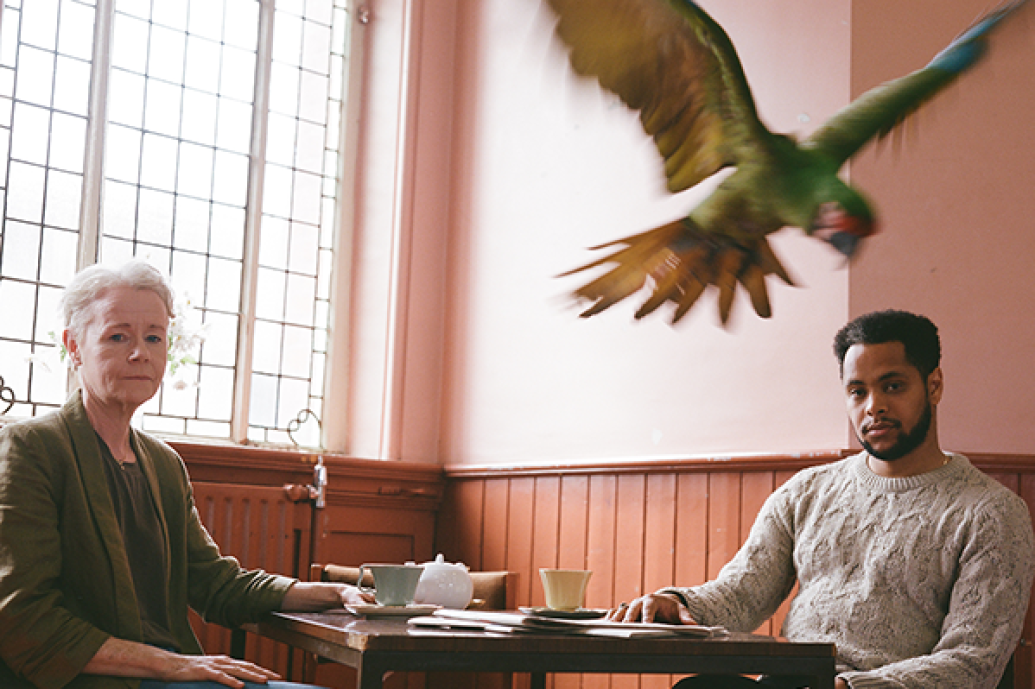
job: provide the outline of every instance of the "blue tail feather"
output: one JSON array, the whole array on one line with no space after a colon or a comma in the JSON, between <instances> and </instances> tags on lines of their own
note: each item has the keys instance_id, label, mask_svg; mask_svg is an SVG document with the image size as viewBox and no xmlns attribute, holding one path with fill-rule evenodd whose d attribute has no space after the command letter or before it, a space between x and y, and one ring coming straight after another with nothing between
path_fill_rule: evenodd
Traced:
<instances>
[{"instance_id":1,"label":"blue tail feather","mask_svg":"<svg viewBox=\"0 0 1035 689\"><path fill-rule=\"evenodd\" d=\"M958 74L968 69L981 58L987 47L987 35L1007 16L1026 2L1026 0L1019 0L992 12L978 21L955 39L930 62L928 66Z\"/></svg>"}]
</instances>

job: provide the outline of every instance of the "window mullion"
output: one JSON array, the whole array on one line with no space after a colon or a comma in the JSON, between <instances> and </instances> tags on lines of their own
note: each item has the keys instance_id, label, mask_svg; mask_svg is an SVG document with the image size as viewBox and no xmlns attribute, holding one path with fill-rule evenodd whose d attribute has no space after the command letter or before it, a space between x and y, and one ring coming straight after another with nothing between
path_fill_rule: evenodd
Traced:
<instances>
[{"instance_id":1,"label":"window mullion","mask_svg":"<svg viewBox=\"0 0 1035 689\"><path fill-rule=\"evenodd\" d=\"M242 269L242 291L234 392L234 407L231 429L232 440L243 443L247 441L252 371L263 191L268 124L275 4L275 0L260 0L259 43L257 53L255 87L245 228L244 263Z\"/></svg>"},{"instance_id":2,"label":"window mullion","mask_svg":"<svg viewBox=\"0 0 1035 689\"><path fill-rule=\"evenodd\" d=\"M79 249L77 259L77 271L97 262L98 254L103 173L104 146L107 118L108 85L111 62L111 48L115 0L97 0L95 16L89 107L84 157L84 170L80 224Z\"/></svg>"}]
</instances>

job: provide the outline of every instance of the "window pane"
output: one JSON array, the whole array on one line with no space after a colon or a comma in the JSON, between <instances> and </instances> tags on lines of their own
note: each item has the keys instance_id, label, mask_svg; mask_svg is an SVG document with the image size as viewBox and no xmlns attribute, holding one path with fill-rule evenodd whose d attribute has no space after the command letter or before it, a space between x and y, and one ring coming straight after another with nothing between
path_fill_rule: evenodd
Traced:
<instances>
[{"instance_id":1,"label":"window pane","mask_svg":"<svg viewBox=\"0 0 1035 689\"><path fill-rule=\"evenodd\" d=\"M114 20L114 34L111 49L111 58L113 67L120 67L141 74L145 72L148 49L149 26L147 22L123 13L129 3L125 0L119 0L116 5L117 11Z\"/></svg>"},{"instance_id":2,"label":"window pane","mask_svg":"<svg viewBox=\"0 0 1035 689\"><path fill-rule=\"evenodd\" d=\"M208 287L206 293L205 305L209 308L236 313L240 308L240 287L242 275L240 262L219 259L214 257L209 260L208 271Z\"/></svg>"},{"instance_id":3,"label":"window pane","mask_svg":"<svg viewBox=\"0 0 1035 689\"><path fill-rule=\"evenodd\" d=\"M243 259L245 219L244 209L222 205L214 204L212 208L211 254L237 260Z\"/></svg>"},{"instance_id":4,"label":"window pane","mask_svg":"<svg viewBox=\"0 0 1035 689\"><path fill-rule=\"evenodd\" d=\"M19 163L11 161L8 184L7 217L33 222L41 222L44 190L45 169L41 167Z\"/></svg>"},{"instance_id":5,"label":"window pane","mask_svg":"<svg viewBox=\"0 0 1035 689\"><path fill-rule=\"evenodd\" d=\"M40 281L53 285L65 285L75 272L78 243L77 232L46 228L43 231L43 243L40 264ZM52 294L56 300L61 291L52 289ZM40 322L48 320L43 318L41 313ZM60 323L54 323L52 327L58 327Z\"/></svg>"},{"instance_id":6,"label":"window pane","mask_svg":"<svg viewBox=\"0 0 1035 689\"><path fill-rule=\"evenodd\" d=\"M140 161L141 133L136 130L114 125L108 127L106 138L106 147L105 170L107 178L136 184L138 180Z\"/></svg>"},{"instance_id":7,"label":"window pane","mask_svg":"<svg viewBox=\"0 0 1035 689\"><path fill-rule=\"evenodd\" d=\"M146 89L146 101L144 125L147 130L173 137L178 136L181 111L181 87L154 79L148 79Z\"/></svg>"},{"instance_id":8,"label":"window pane","mask_svg":"<svg viewBox=\"0 0 1035 689\"><path fill-rule=\"evenodd\" d=\"M312 350L312 331L305 328L289 326L284 328L284 338L282 358L280 369L282 375L308 379L310 372L310 361Z\"/></svg>"},{"instance_id":9,"label":"window pane","mask_svg":"<svg viewBox=\"0 0 1035 689\"><path fill-rule=\"evenodd\" d=\"M71 230L77 230L79 226L81 200L82 196L82 176L52 170L48 176L45 207L45 223L51 226L65 228Z\"/></svg>"},{"instance_id":10,"label":"window pane","mask_svg":"<svg viewBox=\"0 0 1035 689\"><path fill-rule=\"evenodd\" d=\"M26 44L36 46L50 50L56 50L58 4L57 0L32 0L32 2L25 3L22 8L21 41Z\"/></svg>"},{"instance_id":11,"label":"window pane","mask_svg":"<svg viewBox=\"0 0 1035 689\"><path fill-rule=\"evenodd\" d=\"M233 366L236 358L238 319L235 315L225 314L209 311L206 315L205 321L206 335L202 348L200 361L207 366L202 367L203 371L213 370L211 366ZM215 418L225 418L220 416Z\"/></svg>"},{"instance_id":12,"label":"window pane","mask_svg":"<svg viewBox=\"0 0 1035 689\"><path fill-rule=\"evenodd\" d=\"M233 17L234 21L227 22L224 28L224 39L227 44L253 51L257 48L258 34L259 5L257 0L226 0L226 17Z\"/></svg>"},{"instance_id":13,"label":"window pane","mask_svg":"<svg viewBox=\"0 0 1035 689\"><path fill-rule=\"evenodd\" d=\"M50 111L44 108L16 102L14 109L12 129L14 134L11 149L11 156L16 159L41 165L46 164L49 145L50 127Z\"/></svg>"},{"instance_id":14,"label":"window pane","mask_svg":"<svg viewBox=\"0 0 1035 689\"><path fill-rule=\"evenodd\" d=\"M217 117L217 100L216 96L192 90L185 90L183 96L183 112L182 135L184 139L190 141L211 146L215 144L215 136Z\"/></svg>"},{"instance_id":15,"label":"window pane","mask_svg":"<svg viewBox=\"0 0 1035 689\"><path fill-rule=\"evenodd\" d=\"M51 166L78 173L83 173L83 154L85 149L86 131L86 118L56 112L53 114L50 153L50 162Z\"/></svg>"},{"instance_id":16,"label":"window pane","mask_svg":"<svg viewBox=\"0 0 1035 689\"><path fill-rule=\"evenodd\" d=\"M61 19L58 34L58 51L63 55L76 58L86 64L92 58L94 25L94 9L82 3L71 0L63 0L60 7Z\"/></svg>"},{"instance_id":17,"label":"window pane","mask_svg":"<svg viewBox=\"0 0 1035 689\"><path fill-rule=\"evenodd\" d=\"M218 67L221 57L219 41L213 41L193 35L188 35L187 39L184 83L187 87L211 93L217 93L219 82L219 72Z\"/></svg>"},{"instance_id":18,"label":"window pane","mask_svg":"<svg viewBox=\"0 0 1035 689\"><path fill-rule=\"evenodd\" d=\"M205 253L208 247L208 234L210 210L210 203L185 197L179 197L176 202L174 233L174 247Z\"/></svg>"},{"instance_id":19,"label":"window pane","mask_svg":"<svg viewBox=\"0 0 1035 689\"><path fill-rule=\"evenodd\" d=\"M218 42L222 40L224 4L221 0L190 0L188 19L188 33L192 36L202 37L211 41ZM241 19L246 22L250 20L247 18Z\"/></svg>"},{"instance_id":20,"label":"window pane","mask_svg":"<svg viewBox=\"0 0 1035 689\"><path fill-rule=\"evenodd\" d=\"M289 240L289 224L287 220L266 216L263 221L259 260L261 266L283 270L287 267Z\"/></svg>"},{"instance_id":21,"label":"window pane","mask_svg":"<svg viewBox=\"0 0 1035 689\"><path fill-rule=\"evenodd\" d=\"M252 118L253 116L251 104L242 103L226 98L219 99L217 130L217 147L242 154L247 154L250 146Z\"/></svg>"},{"instance_id":22,"label":"window pane","mask_svg":"<svg viewBox=\"0 0 1035 689\"><path fill-rule=\"evenodd\" d=\"M254 339L253 370L258 373L267 373L276 374L279 369L282 332L282 326L264 320L260 320L255 323Z\"/></svg>"},{"instance_id":23,"label":"window pane","mask_svg":"<svg viewBox=\"0 0 1035 689\"><path fill-rule=\"evenodd\" d=\"M233 407L233 397L234 379L233 370L229 368L203 367L199 381L198 394L198 408L199 416L205 419L219 421L230 421Z\"/></svg>"},{"instance_id":24,"label":"window pane","mask_svg":"<svg viewBox=\"0 0 1035 689\"><path fill-rule=\"evenodd\" d=\"M175 139L168 137L145 133L143 137L141 160L140 182L143 185L167 191L175 191L175 187L177 167L177 143Z\"/></svg>"},{"instance_id":25,"label":"window pane","mask_svg":"<svg viewBox=\"0 0 1035 689\"><path fill-rule=\"evenodd\" d=\"M39 261L39 252L41 237L41 230L38 226L10 221L5 226L3 238L3 260L0 266L0 275L8 277L31 281L36 280ZM4 302L0 302L5 304L5 318L8 304Z\"/></svg>"},{"instance_id":26,"label":"window pane","mask_svg":"<svg viewBox=\"0 0 1035 689\"><path fill-rule=\"evenodd\" d=\"M133 238L135 230L137 188L127 184L110 182L105 185L103 201L103 216L104 230L106 234L123 238Z\"/></svg>"},{"instance_id":27,"label":"window pane","mask_svg":"<svg viewBox=\"0 0 1035 689\"><path fill-rule=\"evenodd\" d=\"M197 198L209 199L211 196L213 169L213 156L214 152L212 148L189 143L181 143L180 148L179 173L177 184L177 188L180 193Z\"/></svg>"},{"instance_id":28,"label":"window pane","mask_svg":"<svg viewBox=\"0 0 1035 689\"><path fill-rule=\"evenodd\" d=\"M4 303L4 318L0 319L0 337L20 340L28 343L32 339L37 285L0 278L0 303ZM6 359L5 366L12 363L11 359ZM35 273L35 268L30 272Z\"/></svg>"},{"instance_id":29,"label":"window pane","mask_svg":"<svg viewBox=\"0 0 1035 689\"><path fill-rule=\"evenodd\" d=\"M144 89L145 79L142 75L114 68L110 73L108 107L110 121L138 128L142 127L144 107Z\"/></svg>"},{"instance_id":30,"label":"window pane","mask_svg":"<svg viewBox=\"0 0 1035 689\"><path fill-rule=\"evenodd\" d=\"M241 101L251 102L254 95L255 53L224 46L221 67L220 92L225 95Z\"/></svg>"},{"instance_id":31,"label":"window pane","mask_svg":"<svg viewBox=\"0 0 1035 689\"><path fill-rule=\"evenodd\" d=\"M90 66L88 62L72 59L62 56L57 56L54 95L54 108L86 117L88 113L90 78Z\"/></svg>"},{"instance_id":32,"label":"window pane","mask_svg":"<svg viewBox=\"0 0 1035 689\"><path fill-rule=\"evenodd\" d=\"M168 246L171 242L174 196L169 193L143 188L139 190L138 221L137 240L157 245Z\"/></svg>"},{"instance_id":33,"label":"window pane","mask_svg":"<svg viewBox=\"0 0 1035 689\"><path fill-rule=\"evenodd\" d=\"M149 50L148 71L150 76L179 85L183 83L183 73L185 42L185 36L183 32L160 26L152 25ZM159 4L163 4L169 0L162 0Z\"/></svg>"}]
</instances>

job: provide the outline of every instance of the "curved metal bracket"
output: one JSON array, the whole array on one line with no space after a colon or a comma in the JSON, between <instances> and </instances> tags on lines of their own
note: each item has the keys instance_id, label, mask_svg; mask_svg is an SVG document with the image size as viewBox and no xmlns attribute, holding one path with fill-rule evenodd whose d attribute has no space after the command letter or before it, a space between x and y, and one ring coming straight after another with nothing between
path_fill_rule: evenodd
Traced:
<instances>
[{"instance_id":1,"label":"curved metal bracket","mask_svg":"<svg viewBox=\"0 0 1035 689\"><path fill-rule=\"evenodd\" d=\"M13 389L6 385L2 376L0 376L0 404L5 403L7 406L0 411L0 415L4 415L13 407L16 402L15 394Z\"/></svg>"}]
</instances>

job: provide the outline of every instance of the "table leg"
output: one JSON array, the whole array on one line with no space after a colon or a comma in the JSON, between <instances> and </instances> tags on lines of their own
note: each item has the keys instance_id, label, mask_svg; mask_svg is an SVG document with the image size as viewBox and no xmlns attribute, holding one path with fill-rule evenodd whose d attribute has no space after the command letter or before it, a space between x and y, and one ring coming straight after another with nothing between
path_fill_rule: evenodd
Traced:
<instances>
[{"instance_id":1,"label":"table leg","mask_svg":"<svg viewBox=\"0 0 1035 689\"><path fill-rule=\"evenodd\" d=\"M545 689L545 673L537 672L530 674L530 689Z\"/></svg>"},{"instance_id":2,"label":"table leg","mask_svg":"<svg viewBox=\"0 0 1035 689\"><path fill-rule=\"evenodd\" d=\"M384 676L388 669L380 667L375 663L361 661L356 667L357 676L356 679L356 685L357 689L382 689Z\"/></svg>"}]
</instances>

